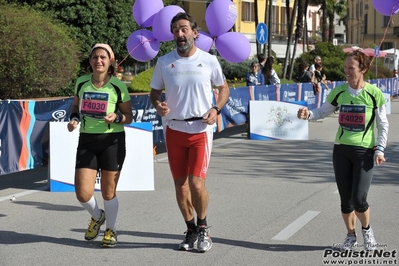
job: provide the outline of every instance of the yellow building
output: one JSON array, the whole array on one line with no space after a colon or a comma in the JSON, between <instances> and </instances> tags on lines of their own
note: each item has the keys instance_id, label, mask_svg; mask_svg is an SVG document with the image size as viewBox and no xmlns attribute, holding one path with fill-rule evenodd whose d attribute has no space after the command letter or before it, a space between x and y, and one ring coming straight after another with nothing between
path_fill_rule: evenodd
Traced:
<instances>
[{"instance_id":1,"label":"yellow building","mask_svg":"<svg viewBox=\"0 0 399 266\"><path fill-rule=\"evenodd\" d=\"M287 22L285 0L272 0L271 17L271 26L267 21L267 15L266 0L258 0L258 18L259 22L263 22L267 25L269 33L272 39L272 49L276 54L277 58L284 58L285 54L287 39ZM255 15L254 0L232 0L237 9L237 18L234 27L234 31L241 33L247 37L251 44L251 56L255 56L257 52L256 43L256 32ZM184 10L195 17L201 29L207 32L208 30L205 20L206 7L213 1L207 0L187 0L182 2ZM310 27L318 27L318 21L314 15L314 21L310 23ZM302 52L301 46L297 50L297 56L299 56ZM291 0L290 13L292 10L293 0Z\"/></svg>"},{"instance_id":2,"label":"yellow building","mask_svg":"<svg viewBox=\"0 0 399 266\"><path fill-rule=\"evenodd\" d=\"M387 28L388 23L390 20L390 16L385 16L377 12L373 5L372 0L348 0L348 10L347 33L347 42L350 44L357 44L357 45L371 48L375 45L381 45L381 50L389 49L399 45L399 14L392 15L392 20L389 27Z\"/></svg>"}]
</instances>

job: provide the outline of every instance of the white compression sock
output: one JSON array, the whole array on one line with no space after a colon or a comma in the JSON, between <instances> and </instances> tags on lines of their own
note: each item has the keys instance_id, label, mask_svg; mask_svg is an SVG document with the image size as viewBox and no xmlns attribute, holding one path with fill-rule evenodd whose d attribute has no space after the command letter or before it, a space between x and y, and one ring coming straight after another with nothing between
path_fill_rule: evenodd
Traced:
<instances>
[{"instance_id":1,"label":"white compression sock","mask_svg":"<svg viewBox=\"0 0 399 266\"><path fill-rule=\"evenodd\" d=\"M119 202L117 197L115 196L112 200L106 201L108 200L104 200L104 207L106 218L106 227L107 229L110 228L114 231L116 231L115 229L115 225L119 207Z\"/></svg>"},{"instance_id":2,"label":"white compression sock","mask_svg":"<svg viewBox=\"0 0 399 266\"><path fill-rule=\"evenodd\" d=\"M91 215L96 220L100 219L101 216L101 212L99 208L95 197L93 195L90 200L86 202L80 202L80 203Z\"/></svg>"}]
</instances>

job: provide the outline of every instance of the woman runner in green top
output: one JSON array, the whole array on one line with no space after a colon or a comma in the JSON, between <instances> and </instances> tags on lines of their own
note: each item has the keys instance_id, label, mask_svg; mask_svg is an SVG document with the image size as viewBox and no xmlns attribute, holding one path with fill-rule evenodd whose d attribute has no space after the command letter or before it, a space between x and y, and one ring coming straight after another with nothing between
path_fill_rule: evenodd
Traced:
<instances>
[{"instance_id":1,"label":"woman runner in green top","mask_svg":"<svg viewBox=\"0 0 399 266\"><path fill-rule=\"evenodd\" d=\"M316 120L327 116L332 113L339 107L338 125L333 152L333 164L336 182L340 196L342 216L347 230L347 235L341 247L342 250L351 250L357 243L355 227L356 223L356 217L360 220L364 242L363 249L372 250L377 246L373 231L370 226L370 210L367 200L367 196L373 175L373 166L385 163L384 152L387 142L389 124L386 116L385 105L385 99L380 89L364 81L364 75L368 70L370 65L368 56L359 51L355 51L347 56L344 67L347 83L333 89L327 97L326 102L319 108L310 111L306 108L299 108L297 116L301 119L311 119ZM376 138L374 130L376 124L378 132Z\"/></svg>"},{"instance_id":2,"label":"woman runner in green top","mask_svg":"<svg viewBox=\"0 0 399 266\"><path fill-rule=\"evenodd\" d=\"M113 76L115 59L114 54L110 46L106 44L96 44L91 50L89 58L90 68L93 73L78 78L75 87L75 94L71 110L70 122L68 124L68 131L74 131L80 123L79 140L76 159L75 182L75 190L78 201L93 216L84 237L87 241L94 240L98 235L102 224L106 221L106 229L101 245L105 247L114 247L117 242L115 224L119 206L116 194L116 188L126 153L125 134L123 124L130 124L133 118L130 97L125 84ZM101 191L104 202L104 210L100 209L94 196L94 190L98 170L101 174Z\"/></svg>"}]
</instances>

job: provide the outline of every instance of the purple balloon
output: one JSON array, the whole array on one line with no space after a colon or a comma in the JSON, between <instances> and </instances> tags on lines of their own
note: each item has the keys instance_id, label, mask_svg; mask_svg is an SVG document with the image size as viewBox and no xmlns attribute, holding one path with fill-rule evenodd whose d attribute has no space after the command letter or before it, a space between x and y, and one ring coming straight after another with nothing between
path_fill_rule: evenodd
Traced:
<instances>
[{"instance_id":1,"label":"purple balloon","mask_svg":"<svg viewBox=\"0 0 399 266\"><path fill-rule=\"evenodd\" d=\"M237 8L231 0L215 0L210 3L206 10L205 17L205 21L208 29L210 33L214 36L219 36L228 31L233 27L236 21L237 17Z\"/></svg>"},{"instance_id":2,"label":"purple balloon","mask_svg":"<svg viewBox=\"0 0 399 266\"><path fill-rule=\"evenodd\" d=\"M169 41L173 40L173 35L171 32L170 28L170 24L172 19L177 13L182 12L186 12L180 7L175 5L171 5L163 8L159 11L155 17L152 25L153 35L159 42L165 41Z\"/></svg>"},{"instance_id":3,"label":"purple balloon","mask_svg":"<svg viewBox=\"0 0 399 266\"><path fill-rule=\"evenodd\" d=\"M159 42L153 38L153 35L151 31L144 29L140 29L133 32L129 37L127 41L127 49L129 53L134 59L138 61L145 62L150 60L154 58L158 54L160 46Z\"/></svg>"},{"instance_id":4,"label":"purple balloon","mask_svg":"<svg viewBox=\"0 0 399 266\"><path fill-rule=\"evenodd\" d=\"M237 63L245 61L249 56L251 52L251 45L249 41L243 34L236 32L227 32L217 37L215 43L217 50L222 57L226 60L233 63Z\"/></svg>"},{"instance_id":5,"label":"purple balloon","mask_svg":"<svg viewBox=\"0 0 399 266\"><path fill-rule=\"evenodd\" d=\"M373 0L372 3L376 11L385 16L390 16L395 14L399 12L399 0L386 0L380 1L382 0Z\"/></svg>"},{"instance_id":6,"label":"purple balloon","mask_svg":"<svg viewBox=\"0 0 399 266\"><path fill-rule=\"evenodd\" d=\"M209 51L212 47L214 42L213 39L212 35L208 33L203 31L199 31L198 37L195 43L198 48L204 51L209 52Z\"/></svg>"},{"instance_id":7,"label":"purple balloon","mask_svg":"<svg viewBox=\"0 0 399 266\"><path fill-rule=\"evenodd\" d=\"M161 0L136 0L134 4L133 3L132 12L133 16L138 25L142 27L150 27L153 23L153 21L156 15L164 6L163 1Z\"/></svg>"}]
</instances>

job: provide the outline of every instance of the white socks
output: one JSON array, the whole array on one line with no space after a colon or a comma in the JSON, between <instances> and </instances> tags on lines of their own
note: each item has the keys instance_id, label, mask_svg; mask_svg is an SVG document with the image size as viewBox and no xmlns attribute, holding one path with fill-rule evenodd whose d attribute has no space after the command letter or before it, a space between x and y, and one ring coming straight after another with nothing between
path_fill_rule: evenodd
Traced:
<instances>
[{"instance_id":1,"label":"white socks","mask_svg":"<svg viewBox=\"0 0 399 266\"><path fill-rule=\"evenodd\" d=\"M106 201L108 200L104 200L104 207L106 219L106 227L107 229L110 228L115 232L116 232L115 227L116 220L118 212L119 206L119 202L117 197L115 196L112 200Z\"/></svg>"},{"instance_id":2,"label":"white socks","mask_svg":"<svg viewBox=\"0 0 399 266\"><path fill-rule=\"evenodd\" d=\"M92 196L90 200L86 202L80 202L80 203L91 215L96 220L100 219L101 217L101 213L99 208L97 204L97 202L94 196Z\"/></svg>"}]
</instances>

